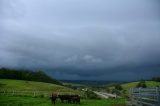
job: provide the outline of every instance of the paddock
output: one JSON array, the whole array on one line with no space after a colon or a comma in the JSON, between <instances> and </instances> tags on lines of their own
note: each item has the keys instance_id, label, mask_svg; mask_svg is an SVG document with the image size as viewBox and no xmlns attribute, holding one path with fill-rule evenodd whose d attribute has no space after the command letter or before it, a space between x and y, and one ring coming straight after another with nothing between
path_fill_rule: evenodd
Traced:
<instances>
[{"instance_id":1,"label":"paddock","mask_svg":"<svg viewBox=\"0 0 160 106\"><path fill-rule=\"evenodd\" d=\"M130 101L128 105L133 106L160 106L160 87L155 87L153 88L133 88L129 90L129 97Z\"/></svg>"}]
</instances>

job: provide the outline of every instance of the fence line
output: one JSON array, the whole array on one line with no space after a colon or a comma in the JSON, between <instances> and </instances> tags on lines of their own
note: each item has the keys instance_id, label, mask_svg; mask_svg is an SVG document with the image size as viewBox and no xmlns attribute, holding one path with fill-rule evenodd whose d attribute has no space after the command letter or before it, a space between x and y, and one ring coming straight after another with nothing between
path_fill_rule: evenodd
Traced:
<instances>
[{"instance_id":1,"label":"fence line","mask_svg":"<svg viewBox=\"0 0 160 106\"><path fill-rule=\"evenodd\" d=\"M133 88L129 90L129 96L131 101L130 101L132 106L134 105L135 106L160 106L160 88L156 87L154 88Z\"/></svg>"},{"instance_id":2,"label":"fence line","mask_svg":"<svg viewBox=\"0 0 160 106\"><path fill-rule=\"evenodd\" d=\"M57 93L58 92L58 94L71 94L69 95L74 94L76 94L74 92L64 91L59 91L61 92L58 91L33 91L35 90L32 91L28 90L24 91L12 90L0 90L0 95L14 95L12 96L16 95L14 96L18 95L21 96L19 95L24 96L31 96L36 97L37 96L46 97L50 97L52 93L55 93L53 92Z\"/></svg>"}]
</instances>

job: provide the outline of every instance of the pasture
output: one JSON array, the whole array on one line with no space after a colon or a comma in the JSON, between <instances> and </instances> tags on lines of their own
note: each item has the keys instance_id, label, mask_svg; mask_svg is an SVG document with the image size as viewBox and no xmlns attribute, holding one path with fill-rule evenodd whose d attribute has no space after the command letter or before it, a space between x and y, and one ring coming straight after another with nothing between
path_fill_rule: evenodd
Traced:
<instances>
[{"instance_id":1,"label":"pasture","mask_svg":"<svg viewBox=\"0 0 160 106\"><path fill-rule=\"evenodd\" d=\"M17 90L21 91L21 90L25 91L23 90L32 91L30 90L35 91L59 91L57 90L69 91L71 90L72 92L76 92L75 91L66 87L54 84L41 82L30 81L22 80L16 80L4 79L0 79L0 83L1 89L11 90L15 89L13 90Z\"/></svg>"},{"instance_id":2,"label":"pasture","mask_svg":"<svg viewBox=\"0 0 160 106\"><path fill-rule=\"evenodd\" d=\"M66 87L54 84L41 82L28 81L22 80L16 80L4 79L0 79L0 92L1 94L10 95L17 95L34 96L44 96L49 97L52 92L58 92L60 94L77 94L82 96L83 98L83 92L77 91L79 90L74 90Z\"/></svg>"},{"instance_id":3,"label":"pasture","mask_svg":"<svg viewBox=\"0 0 160 106\"><path fill-rule=\"evenodd\" d=\"M160 106L160 88L156 87L154 88L136 88L130 89L129 96L130 94L130 104L138 106L138 105L149 106Z\"/></svg>"},{"instance_id":4,"label":"pasture","mask_svg":"<svg viewBox=\"0 0 160 106\"><path fill-rule=\"evenodd\" d=\"M109 99L105 100L91 99L83 99L84 97L84 92L78 90L74 90L66 87L54 84L48 83L38 82L30 81L18 80L0 79L0 106L52 106L50 98L49 98L51 93L54 92L59 92L59 94L77 94L82 96L80 104L61 103L60 99L58 98L56 101L56 106L95 106L111 106L114 104L124 104L126 100L122 99Z\"/></svg>"},{"instance_id":5,"label":"pasture","mask_svg":"<svg viewBox=\"0 0 160 106\"><path fill-rule=\"evenodd\" d=\"M129 89L132 88L136 88L136 85L140 82L131 82L127 83L121 84L122 88L128 92L125 93L128 93ZM152 88L150 87L155 87L160 86L160 82L150 81L145 81L147 87ZM113 87L112 85L108 88L113 89L114 89L114 85Z\"/></svg>"},{"instance_id":6,"label":"pasture","mask_svg":"<svg viewBox=\"0 0 160 106\"><path fill-rule=\"evenodd\" d=\"M1 95L0 98L0 106L53 106L51 103L50 99L48 98L36 98L32 97L18 96L5 96ZM61 103L59 99L56 101L56 105L55 106L111 106L115 104L124 104L125 100L123 99L115 99L99 100L94 100L82 99L80 104L75 104L65 103Z\"/></svg>"},{"instance_id":7,"label":"pasture","mask_svg":"<svg viewBox=\"0 0 160 106\"><path fill-rule=\"evenodd\" d=\"M135 88L136 86L139 82L132 82L130 83L122 84L122 86L125 90L129 90L131 88ZM147 87L153 87L160 86L160 82L150 81L145 81Z\"/></svg>"}]
</instances>

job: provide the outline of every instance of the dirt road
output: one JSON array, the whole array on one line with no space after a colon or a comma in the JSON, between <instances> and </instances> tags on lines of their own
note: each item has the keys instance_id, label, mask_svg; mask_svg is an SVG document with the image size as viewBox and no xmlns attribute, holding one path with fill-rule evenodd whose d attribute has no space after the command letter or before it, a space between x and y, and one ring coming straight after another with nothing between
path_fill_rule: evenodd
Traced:
<instances>
[{"instance_id":1,"label":"dirt road","mask_svg":"<svg viewBox=\"0 0 160 106\"><path fill-rule=\"evenodd\" d=\"M94 91L94 93L98 95L100 97L104 99L108 99L109 97L114 98L118 97L117 96L113 94L111 94L104 92L100 92Z\"/></svg>"}]
</instances>

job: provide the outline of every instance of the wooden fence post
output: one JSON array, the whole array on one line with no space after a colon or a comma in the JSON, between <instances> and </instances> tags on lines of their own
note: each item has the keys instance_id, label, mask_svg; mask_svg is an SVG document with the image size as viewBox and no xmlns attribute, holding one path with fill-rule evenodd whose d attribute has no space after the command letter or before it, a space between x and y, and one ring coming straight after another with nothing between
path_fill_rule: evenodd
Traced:
<instances>
[{"instance_id":1,"label":"wooden fence post","mask_svg":"<svg viewBox=\"0 0 160 106\"><path fill-rule=\"evenodd\" d=\"M14 95L14 89L12 92L12 95Z\"/></svg>"},{"instance_id":2,"label":"wooden fence post","mask_svg":"<svg viewBox=\"0 0 160 106\"><path fill-rule=\"evenodd\" d=\"M36 95L35 90L34 92L34 98Z\"/></svg>"},{"instance_id":3,"label":"wooden fence post","mask_svg":"<svg viewBox=\"0 0 160 106\"><path fill-rule=\"evenodd\" d=\"M142 97L141 92L141 88L139 88L139 94L140 102L140 106L142 106Z\"/></svg>"},{"instance_id":4,"label":"wooden fence post","mask_svg":"<svg viewBox=\"0 0 160 106\"><path fill-rule=\"evenodd\" d=\"M132 106L134 101L132 100L134 99L132 94L133 92L133 88L131 88L130 91L130 93L131 105Z\"/></svg>"},{"instance_id":5,"label":"wooden fence post","mask_svg":"<svg viewBox=\"0 0 160 106\"><path fill-rule=\"evenodd\" d=\"M160 88L156 87L157 101L158 99L157 103L158 101L158 105L160 105Z\"/></svg>"},{"instance_id":6,"label":"wooden fence post","mask_svg":"<svg viewBox=\"0 0 160 106\"><path fill-rule=\"evenodd\" d=\"M4 91L4 96L5 94L5 89Z\"/></svg>"}]
</instances>

